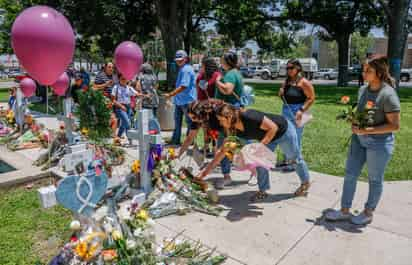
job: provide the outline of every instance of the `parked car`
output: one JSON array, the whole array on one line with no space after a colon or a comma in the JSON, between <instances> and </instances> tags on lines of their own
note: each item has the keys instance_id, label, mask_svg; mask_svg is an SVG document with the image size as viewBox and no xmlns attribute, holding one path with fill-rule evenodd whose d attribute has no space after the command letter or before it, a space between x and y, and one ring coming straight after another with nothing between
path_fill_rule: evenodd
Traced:
<instances>
[{"instance_id":1,"label":"parked car","mask_svg":"<svg viewBox=\"0 0 412 265\"><path fill-rule=\"evenodd\" d=\"M301 64L304 76L310 80L312 80L316 72L318 72L318 63L316 59L312 58L297 58ZM286 69L287 65L287 60L278 59L280 65L279 72L277 76L284 77L288 74Z\"/></svg>"},{"instance_id":2,"label":"parked car","mask_svg":"<svg viewBox=\"0 0 412 265\"><path fill-rule=\"evenodd\" d=\"M339 78L338 77L338 71L332 68L324 68L322 69L321 69L317 72L314 74L314 78L321 79L331 80Z\"/></svg>"},{"instance_id":3,"label":"parked car","mask_svg":"<svg viewBox=\"0 0 412 265\"><path fill-rule=\"evenodd\" d=\"M264 71L265 67L263 66L250 66L249 69L254 75L255 76L260 76L263 71Z\"/></svg>"},{"instance_id":4,"label":"parked car","mask_svg":"<svg viewBox=\"0 0 412 265\"><path fill-rule=\"evenodd\" d=\"M348 81L357 80L359 80L360 74L361 76L362 67L359 65L354 65L353 67L349 67L348 70Z\"/></svg>"},{"instance_id":5,"label":"parked car","mask_svg":"<svg viewBox=\"0 0 412 265\"><path fill-rule=\"evenodd\" d=\"M411 80L412 76L412 70L411 68L409 69L401 69L400 77L400 81L405 82L409 82Z\"/></svg>"},{"instance_id":6,"label":"parked car","mask_svg":"<svg viewBox=\"0 0 412 265\"><path fill-rule=\"evenodd\" d=\"M244 78L253 78L254 76L254 72L247 67L240 67L240 72Z\"/></svg>"}]
</instances>

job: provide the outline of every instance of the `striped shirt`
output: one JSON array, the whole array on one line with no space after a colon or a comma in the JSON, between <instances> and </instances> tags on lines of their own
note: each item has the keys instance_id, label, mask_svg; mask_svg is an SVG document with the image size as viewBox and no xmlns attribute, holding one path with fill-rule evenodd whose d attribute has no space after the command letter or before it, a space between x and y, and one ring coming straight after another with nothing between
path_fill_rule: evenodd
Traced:
<instances>
[{"instance_id":1,"label":"striped shirt","mask_svg":"<svg viewBox=\"0 0 412 265\"><path fill-rule=\"evenodd\" d=\"M118 83L117 76L116 76L113 74L109 76L103 71L101 72L99 72L96 77L94 83L98 85L100 85L112 80L114 81L113 86L108 87L107 86L104 90L104 94L108 96L110 96L114 85Z\"/></svg>"}]
</instances>

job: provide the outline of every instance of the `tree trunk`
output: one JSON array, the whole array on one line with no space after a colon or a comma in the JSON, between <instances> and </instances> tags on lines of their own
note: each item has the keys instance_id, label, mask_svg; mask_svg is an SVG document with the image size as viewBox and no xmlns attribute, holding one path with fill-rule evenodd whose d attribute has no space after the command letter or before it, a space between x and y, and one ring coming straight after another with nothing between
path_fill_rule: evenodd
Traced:
<instances>
[{"instance_id":1,"label":"tree trunk","mask_svg":"<svg viewBox=\"0 0 412 265\"><path fill-rule=\"evenodd\" d=\"M407 19L409 7L411 0L397 0L387 7L390 8L390 15L388 18L388 51L387 56L389 61L390 71L391 75L396 79L396 87L398 90L399 84L400 74L405 50L406 42L408 34L407 27Z\"/></svg>"},{"instance_id":2,"label":"tree trunk","mask_svg":"<svg viewBox=\"0 0 412 265\"><path fill-rule=\"evenodd\" d=\"M174 60L175 52L180 49L183 49L184 24L181 19L186 20L178 14L181 7L181 1L177 0L155 0L157 15L158 19L162 37L164 43L167 66L167 85L169 90L175 86L175 82L177 73L177 66Z\"/></svg>"},{"instance_id":3,"label":"tree trunk","mask_svg":"<svg viewBox=\"0 0 412 265\"><path fill-rule=\"evenodd\" d=\"M186 19L185 23L184 46L185 51L190 55L191 53L191 49L192 45L191 41L192 41L193 26L192 15L192 0L184 0L184 11L183 17L187 18Z\"/></svg>"},{"instance_id":4,"label":"tree trunk","mask_svg":"<svg viewBox=\"0 0 412 265\"><path fill-rule=\"evenodd\" d=\"M344 33L337 37L336 39L338 47L338 65L339 63L338 72L338 86L340 87L344 87L348 85L348 75L349 53L349 49L350 33Z\"/></svg>"}]
</instances>

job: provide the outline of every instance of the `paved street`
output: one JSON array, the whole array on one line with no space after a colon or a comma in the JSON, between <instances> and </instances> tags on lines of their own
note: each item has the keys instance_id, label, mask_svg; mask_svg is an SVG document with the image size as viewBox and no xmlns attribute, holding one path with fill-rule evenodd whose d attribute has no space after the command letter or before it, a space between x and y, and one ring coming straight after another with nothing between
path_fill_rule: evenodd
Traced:
<instances>
[{"instance_id":1,"label":"paved street","mask_svg":"<svg viewBox=\"0 0 412 265\"><path fill-rule=\"evenodd\" d=\"M243 80L247 83L253 83L274 84L280 84L284 82L284 79L268 80L264 80L260 78L247 78ZM320 80L316 79L312 81L314 85L334 85L338 84L336 80ZM0 80L0 89L4 89L9 88L16 84L13 82L1 82ZM412 88L412 82L401 82L400 85L402 87L407 87ZM159 76L159 80L166 80L166 74L164 73L160 73ZM357 82L351 82L348 84L355 86L357 85Z\"/></svg>"}]
</instances>

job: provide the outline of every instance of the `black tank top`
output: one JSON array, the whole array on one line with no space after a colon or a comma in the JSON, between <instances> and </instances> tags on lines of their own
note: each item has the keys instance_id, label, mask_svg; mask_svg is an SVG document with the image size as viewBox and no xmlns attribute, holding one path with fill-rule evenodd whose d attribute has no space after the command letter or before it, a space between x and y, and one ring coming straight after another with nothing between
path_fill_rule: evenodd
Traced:
<instances>
[{"instance_id":1,"label":"black tank top","mask_svg":"<svg viewBox=\"0 0 412 265\"><path fill-rule=\"evenodd\" d=\"M285 87L284 92L284 97L286 101L286 103L291 104L298 104L303 103L306 101L307 97L304 93L302 88L296 85L287 84Z\"/></svg>"}]
</instances>

